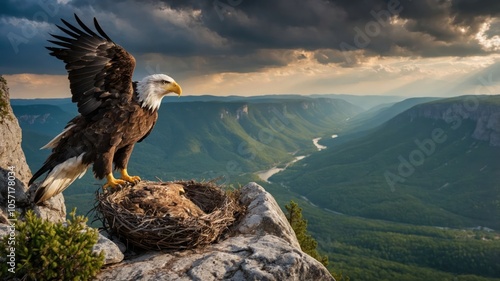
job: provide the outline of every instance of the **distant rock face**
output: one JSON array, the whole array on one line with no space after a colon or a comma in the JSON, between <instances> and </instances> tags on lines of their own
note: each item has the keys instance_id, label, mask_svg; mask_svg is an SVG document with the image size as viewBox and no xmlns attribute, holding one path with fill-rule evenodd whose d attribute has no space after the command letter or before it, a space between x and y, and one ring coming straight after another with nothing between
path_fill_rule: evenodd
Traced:
<instances>
[{"instance_id":1,"label":"distant rock face","mask_svg":"<svg viewBox=\"0 0 500 281\"><path fill-rule=\"evenodd\" d=\"M486 141L492 146L500 146L500 105L485 102L486 96L467 96L451 103L436 103L419 105L409 110L408 115L412 118L421 117L439 120L444 120L452 126L458 126L462 120L471 120L476 122L476 127L471 137L477 140Z\"/></svg>"},{"instance_id":2,"label":"distant rock face","mask_svg":"<svg viewBox=\"0 0 500 281\"><path fill-rule=\"evenodd\" d=\"M201 249L197 249L178 252L148 252L144 254L106 268L97 276L97 280L242 280L334 280L326 268L320 263L302 251L291 227L288 223L285 216L272 196L256 183L250 183L242 188L241 203L247 206L247 213L235 227L234 233L228 239Z\"/></svg>"},{"instance_id":3,"label":"distant rock face","mask_svg":"<svg viewBox=\"0 0 500 281\"><path fill-rule=\"evenodd\" d=\"M13 211L17 211L22 214L29 209L34 209L35 213L44 218L54 221L59 221L65 219L66 211L62 194L55 197L47 202L46 206L33 206L30 201L30 195L33 190L28 190L27 184L32 175L26 161L26 159L21 147L22 133L18 122L13 113L9 100L9 93L6 81L0 75L0 133L2 140L0 143L0 223L8 223L9 216Z\"/></svg>"},{"instance_id":4,"label":"distant rock face","mask_svg":"<svg viewBox=\"0 0 500 281\"><path fill-rule=\"evenodd\" d=\"M21 122L25 122L31 125L38 123L43 124L47 122L47 120L50 116L49 112L45 114L41 115L22 115L18 117Z\"/></svg>"},{"instance_id":5,"label":"distant rock face","mask_svg":"<svg viewBox=\"0 0 500 281\"><path fill-rule=\"evenodd\" d=\"M496 146L500 146L500 107L496 108L496 112L490 112L490 114L485 114L478 118L476 128L473 134L473 138L480 140L489 141L491 145Z\"/></svg>"},{"instance_id":6,"label":"distant rock face","mask_svg":"<svg viewBox=\"0 0 500 281\"><path fill-rule=\"evenodd\" d=\"M238 108L237 112L236 113L236 119L239 120L241 118L248 116L248 105L244 104L246 105L241 106L243 107Z\"/></svg>"}]
</instances>

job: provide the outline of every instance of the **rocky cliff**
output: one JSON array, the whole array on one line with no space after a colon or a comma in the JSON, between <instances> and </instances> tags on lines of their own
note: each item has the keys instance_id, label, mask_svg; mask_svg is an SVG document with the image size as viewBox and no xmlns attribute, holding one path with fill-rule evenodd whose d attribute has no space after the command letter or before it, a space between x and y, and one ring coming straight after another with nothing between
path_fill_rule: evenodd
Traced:
<instances>
[{"instance_id":1,"label":"rocky cliff","mask_svg":"<svg viewBox=\"0 0 500 281\"><path fill-rule=\"evenodd\" d=\"M240 202L247 207L247 213L235 227L231 236L225 240L204 248L178 252L147 252L106 268L97 276L97 280L226 280L334 280L326 268L319 262L301 251L299 244L295 235L285 216L272 196L256 183L250 183L243 187Z\"/></svg>"},{"instance_id":2,"label":"rocky cliff","mask_svg":"<svg viewBox=\"0 0 500 281\"><path fill-rule=\"evenodd\" d=\"M34 188L28 190L27 183L31 177L31 173L26 161L24 153L21 147L22 134L18 122L13 113L9 100L9 91L6 80L0 76L0 133L2 140L0 143L0 223L8 223L9 215L13 211L17 211L23 214L27 209L32 209L39 215L47 219L54 221L58 221L65 219L66 213L63 196L59 195L51 199L46 206L41 207L32 205L29 199L30 194Z\"/></svg>"},{"instance_id":3,"label":"rocky cliff","mask_svg":"<svg viewBox=\"0 0 500 281\"><path fill-rule=\"evenodd\" d=\"M7 184L9 172L16 178L14 188L18 191L24 190L24 185L32 175L26 162L25 156L21 148L21 144L22 136L20 127L18 121L14 116L9 100L9 90L3 77L0 77L0 135L2 136L2 140L0 143L0 167L1 171L0 176L0 185ZM21 195L18 199L22 201ZM4 196L3 192L1 195Z\"/></svg>"},{"instance_id":4,"label":"rocky cliff","mask_svg":"<svg viewBox=\"0 0 500 281\"><path fill-rule=\"evenodd\" d=\"M449 99L418 105L407 111L408 116L413 119L418 117L429 118L437 120L443 120L453 127L459 127L462 121L469 120L475 122L475 129L472 135L474 139L488 142L493 146L500 146L500 96L467 96Z\"/></svg>"}]
</instances>

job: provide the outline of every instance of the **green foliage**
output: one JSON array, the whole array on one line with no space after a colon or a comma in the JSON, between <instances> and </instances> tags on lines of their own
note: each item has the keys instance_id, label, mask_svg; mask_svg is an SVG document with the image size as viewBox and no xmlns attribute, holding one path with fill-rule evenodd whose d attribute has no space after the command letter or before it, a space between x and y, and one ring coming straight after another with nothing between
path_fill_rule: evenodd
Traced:
<instances>
[{"instance_id":1,"label":"green foliage","mask_svg":"<svg viewBox=\"0 0 500 281\"><path fill-rule=\"evenodd\" d=\"M330 261L328 268L337 281L344 280L397 280L413 281L428 280L475 281L500 280L500 276L496 272L500 272L500 268L498 263L500 250L500 233L467 229L450 229L377 220L346 215L336 214L312 205L299 196L277 183L258 182L269 192L273 194L279 204L287 204L292 200L298 203L302 210L303 218L307 220L307 226L309 233L318 241L318 251L327 254Z\"/></svg>"},{"instance_id":2,"label":"green foliage","mask_svg":"<svg viewBox=\"0 0 500 281\"><path fill-rule=\"evenodd\" d=\"M349 276L343 274L343 272L338 273L336 272L330 271L330 272L336 281L349 281L351 280Z\"/></svg>"},{"instance_id":3,"label":"green foliage","mask_svg":"<svg viewBox=\"0 0 500 281\"><path fill-rule=\"evenodd\" d=\"M303 219L302 214L302 210L296 202L290 200L289 204L285 205L286 210L286 214L287 219L295 233L302 250L304 252L322 263L326 267L329 263L327 255L320 255L317 249L319 243L308 233L307 228L307 220ZM350 281L349 276L345 275L341 272L340 273L332 271L330 271L335 280L340 281Z\"/></svg>"},{"instance_id":4,"label":"green foliage","mask_svg":"<svg viewBox=\"0 0 500 281\"><path fill-rule=\"evenodd\" d=\"M290 201L289 205L285 205L286 211L286 215L287 219L295 233L302 250L303 251L322 263L323 265L328 266L328 257L325 255L320 255L317 250L318 242L307 232L307 222L302 216L302 210L295 201Z\"/></svg>"},{"instance_id":5,"label":"green foliage","mask_svg":"<svg viewBox=\"0 0 500 281\"><path fill-rule=\"evenodd\" d=\"M324 251L328 252L329 258L335 260L335 269L346 271L353 280L498 280L500 269L498 262L500 258L500 244L498 233L492 234L479 231L443 229L421 226L415 226L369 220L338 215L330 215L331 219L321 218L313 225L312 229L330 224L336 225L327 229L328 235L318 237L318 241ZM495 235L496 238L488 239L488 235Z\"/></svg>"},{"instance_id":6,"label":"green foliage","mask_svg":"<svg viewBox=\"0 0 500 281\"><path fill-rule=\"evenodd\" d=\"M104 253L96 254L92 252L93 246L98 241L98 230L86 228L85 224L87 219L82 216L75 216L75 209L71 213L71 219L65 224L46 221L38 217L30 210L26 214L25 221L20 220L16 223L15 250L15 259L16 265L14 275L9 269L9 265L5 262L0 263L1 275L10 278L19 278L25 280L89 280L98 273L104 262ZM0 248L0 257L6 257L11 251L7 235Z\"/></svg>"},{"instance_id":7,"label":"green foliage","mask_svg":"<svg viewBox=\"0 0 500 281\"><path fill-rule=\"evenodd\" d=\"M480 225L500 230L500 184L498 180L500 168L500 148L472 137L477 125L475 121L461 118L459 126L444 120L420 117L414 117L406 111L363 136L336 144L332 143L327 150L314 154L288 167L287 170L272 177L269 181L282 183L293 191L307 198L320 207L351 215L414 224L460 228ZM494 104L498 97L494 96L479 99L480 107ZM434 130L442 130L445 140L439 143L431 141ZM393 185L385 178L388 173L400 178ZM451 109L454 104L447 99L438 103L448 102ZM424 155L416 163L416 155ZM418 144L426 143L424 149Z\"/></svg>"}]
</instances>

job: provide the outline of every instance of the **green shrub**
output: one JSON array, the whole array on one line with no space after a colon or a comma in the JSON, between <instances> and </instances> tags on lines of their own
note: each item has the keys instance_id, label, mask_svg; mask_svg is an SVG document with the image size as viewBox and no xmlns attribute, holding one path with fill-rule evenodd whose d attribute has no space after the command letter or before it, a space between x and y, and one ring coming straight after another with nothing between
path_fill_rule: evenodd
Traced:
<instances>
[{"instance_id":1,"label":"green shrub","mask_svg":"<svg viewBox=\"0 0 500 281\"><path fill-rule=\"evenodd\" d=\"M16 221L15 250L15 270L5 261L0 262L1 276L9 278L20 278L24 280L89 280L98 273L104 262L104 253L96 254L92 252L93 246L98 241L98 230L84 227L87 220L84 216L76 216L74 210L70 213L70 218L66 224L49 222L37 217L31 210L26 213L25 221ZM0 260L5 259L11 252L12 243L9 244L9 234L3 240L0 247Z\"/></svg>"}]
</instances>

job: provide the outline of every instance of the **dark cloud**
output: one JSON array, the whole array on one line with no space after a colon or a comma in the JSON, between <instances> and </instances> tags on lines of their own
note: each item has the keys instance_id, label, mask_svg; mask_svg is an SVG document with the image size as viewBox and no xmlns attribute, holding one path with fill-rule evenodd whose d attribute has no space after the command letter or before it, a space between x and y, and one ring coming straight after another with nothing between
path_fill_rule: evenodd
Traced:
<instances>
[{"instance_id":1,"label":"dark cloud","mask_svg":"<svg viewBox=\"0 0 500 281\"><path fill-rule=\"evenodd\" d=\"M474 37L486 21L500 15L500 0L365 0L361 1L343 0L220 0L208 1L188 0L184 1L164 0L108 0L96 1L74 0L62 5L55 0L37 0L17 1L7 0L0 4L0 31L7 36L0 37L0 48L6 56L0 67L2 73L32 72L37 73L65 73L59 62L48 56L44 48L50 30L44 22L52 26L62 18L68 19L73 23L72 14L77 12L85 22L90 23L93 16L98 17L101 25L112 38L136 56L148 58L148 54L161 54L161 58L170 58L173 63L169 67L187 74L223 71L236 72L249 72L268 67L280 66L302 58L292 50L303 50L312 51L316 60L323 64L331 63L347 66L357 65L372 56L422 56L426 57L483 55L493 51L484 49ZM486 35L492 37L499 28L496 23ZM36 34L24 34L30 24ZM138 63L143 72L150 62ZM33 25L25 20L33 20L41 24Z\"/></svg>"},{"instance_id":2,"label":"dark cloud","mask_svg":"<svg viewBox=\"0 0 500 281\"><path fill-rule=\"evenodd\" d=\"M467 22L471 19L478 17L488 16L491 17L496 17L500 15L500 2L495 0L453 0L451 8L453 14L457 16L457 21Z\"/></svg>"},{"instance_id":3,"label":"dark cloud","mask_svg":"<svg viewBox=\"0 0 500 281\"><path fill-rule=\"evenodd\" d=\"M271 67L278 67L287 65L291 61L303 59L304 56L293 51L289 50L277 50L267 49L243 55L226 54L224 55L206 55L200 56L178 57L167 56L156 54L152 54L140 56L136 68L136 72L143 72L143 74L151 74L159 72L170 73L183 73L189 76L193 75L218 73L223 72L250 72Z\"/></svg>"}]
</instances>

